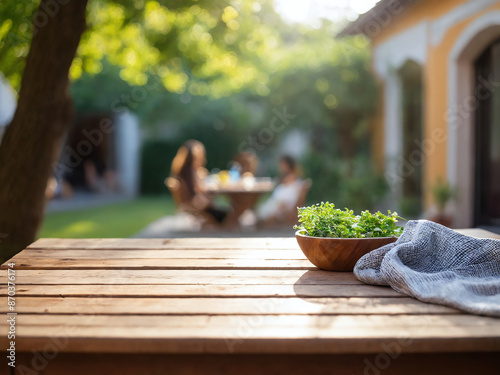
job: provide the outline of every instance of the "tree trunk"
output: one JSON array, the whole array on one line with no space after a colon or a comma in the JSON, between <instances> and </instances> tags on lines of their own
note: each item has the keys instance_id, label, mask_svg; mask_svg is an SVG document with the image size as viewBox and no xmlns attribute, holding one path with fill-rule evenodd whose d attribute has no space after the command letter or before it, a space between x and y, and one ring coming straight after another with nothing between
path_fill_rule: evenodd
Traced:
<instances>
[{"instance_id":1,"label":"tree trunk","mask_svg":"<svg viewBox=\"0 0 500 375\"><path fill-rule=\"evenodd\" d=\"M58 156L61 140L73 116L72 101L69 92L69 82L68 73L82 34L85 28L85 12L87 0L73 0L57 2L49 0L41 0L37 20L41 27L35 29L22 80L17 109L11 123L7 129L0 147L0 256L4 261L21 250L34 240L43 219L45 206L45 191L48 179L53 173L52 165Z\"/></svg>"}]
</instances>

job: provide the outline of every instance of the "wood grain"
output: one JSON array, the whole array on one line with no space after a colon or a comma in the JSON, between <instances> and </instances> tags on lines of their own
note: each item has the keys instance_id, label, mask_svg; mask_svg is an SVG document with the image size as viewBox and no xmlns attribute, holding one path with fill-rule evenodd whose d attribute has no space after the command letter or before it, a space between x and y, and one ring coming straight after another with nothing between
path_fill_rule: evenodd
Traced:
<instances>
[{"instance_id":1,"label":"wood grain","mask_svg":"<svg viewBox=\"0 0 500 375\"><path fill-rule=\"evenodd\" d=\"M197 297L298 297L406 297L388 287L363 285L352 285L348 284L332 285L299 284L301 285L23 285L17 287L16 296L68 297L183 297L188 298ZM7 296L7 285L0 285L0 296Z\"/></svg>"},{"instance_id":2,"label":"wood grain","mask_svg":"<svg viewBox=\"0 0 500 375\"><path fill-rule=\"evenodd\" d=\"M382 315L368 316L305 316L211 316L207 315L193 316L167 316L59 315L21 315L19 334L38 343L47 342L52 338L65 343L65 350L90 351L89 338L96 340L95 349L105 353L135 351L153 353L170 353L176 350L192 353L256 353L260 345L264 345L269 353L289 352L294 353L361 353L378 352L382 343L392 347L396 344L402 352L430 352L442 350L445 344L447 351L467 351L474 352L500 350L500 330L494 318L487 318L479 321L471 316L454 315L438 316L433 315L407 316ZM141 346L126 347L126 342L133 339L141 342ZM26 350L26 343L21 341L19 350ZM47 332L52 334L44 338Z\"/></svg>"},{"instance_id":3,"label":"wood grain","mask_svg":"<svg viewBox=\"0 0 500 375\"><path fill-rule=\"evenodd\" d=\"M18 285L38 285L51 284L56 285L79 284L84 285L93 284L104 285L127 284L135 285L139 284L150 285L156 284L217 285L296 285L309 284L328 285L351 284L363 285L352 273L335 273L318 270L182 270L118 270L17 270L16 280ZM0 284L5 285L7 280L5 270L0 277Z\"/></svg>"},{"instance_id":4,"label":"wood grain","mask_svg":"<svg viewBox=\"0 0 500 375\"><path fill-rule=\"evenodd\" d=\"M262 250L279 249L283 249L287 250L299 248L295 238L292 237L288 238L227 238L223 239L217 238L199 238L151 239L119 239L113 238L91 239L39 239L29 246L28 249L127 249L135 250L140 249L258 249ZM500 235L481 229L458 229L455 231L471 236L481 238L491 238L500 239Z\"/></svg>"},{"instance_id":5,"label":"wood grain","mask_svg":"<svg viewBox=\"0 0 500 375\"><path fill-rule=\"evenodd\" d=\"M139 249L258 249L262 250L275 249L299 249L295 238L292 237L288 238L193 238L155 239L115 239L111 238L93 239L39 239L28 247L28 249L118 249L130 249L134 250Z\"/></svg>"},{"instance_id":6,"label":"wood grain","mask_svg":"<svg viewBox=\"0 0 500 375\"><path fill-rule=\"evenodd\" d=\"M379 298L375 297L369 298L352 297L348 298L275 298L271 297L263 298L241 298L237 297L229 298L199 298L96 298L92 297L84 298L23 297L17 300L16 309L17 313L98 314L216 314L246 314L250 315L275 314L287 315L308 314L450 314L456 314L457 310L438 305L422 303L412 298ZM8 306L5 302L0 308L0 313L8 313Z\"/></svg>"},{"instance_id":7,"label":"wood grain","mask_svg":"<svg viewBox=\"0 0 500 375\"><path fill-rule=\"evenodd\" d=\"M26 314L19 316L23 326L64 326L71 325L80 326L151 327L217 327L224 327L233 326L243 320L248 321L250 325L263 327L268 326L284 327L301 326L309 328L331 330L343 330L342 335L349 334L353 337L357 337L360 331L373 333L379 335L385 330L398 331L402 329L419 330L421 335L425 334L431 330L456 329L460 337L475 336L499 337L500 333L500 327L496 318L462 314L432 315L427 314L415 315L386 315L380 314L366 315L269 315L256 317L243 315L146 315L117 315L47 314ZM481 333L477 333L481 327L489 330L489 334ZM440 335L449 335L451 332L441 331Z\"/></svg>"},{"instance_id":8,"label":"wood grain","mask_svg":"<svg viewBox=\"0 0 500 375\"><path fill-rule=\"evenodd\" d=\"M11 259L36 259L40 258L63 259L92 259L96 260L109 259L156 259L160 258L165 259L224 259L228 258L235 259L267 259L271 260L276 259L282 260L283 259L289 260L300 259L302 260L307 259L300 249L294 250L271 250L259 251L263 249L220 249L216 250L190 249L135 249L131 250L115 249L94 249L86 250L69 248L67 249L52 249L34 250L26 249Z\"/></svg>"},{"instance_id":9,"label":"wood grain","mask_svg":"<svg viewBox=\"0 0 500 375\"><path fill-rule=\"evenodd\" d=\"M317 269L312 263L307 260L294 260L282 259L278 260L270 259L201 259L165 259L161 258L145 259L100 259L36 258L29 259L20 257L12 259L16 264L16 269L25 270L29 269L60 270L68 269L81 270L99 269L104 270L120 269L139 270L236 270L313 270ZM8 268L7 264L3 264L2 268Z\"/></svg>"}]
</instances>

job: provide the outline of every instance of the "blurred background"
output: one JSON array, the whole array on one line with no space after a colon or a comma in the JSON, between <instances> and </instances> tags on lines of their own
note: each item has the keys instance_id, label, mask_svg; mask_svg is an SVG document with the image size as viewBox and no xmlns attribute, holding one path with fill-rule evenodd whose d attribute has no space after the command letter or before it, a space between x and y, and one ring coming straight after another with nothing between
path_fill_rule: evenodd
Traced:
<instances>
[{"instance_id":1,"label":"blurred background","mask_svg":"<svg viewBox=\"0 0 500 375\"><path fill-rule=\"evenodd\" d=\"M363 0L240 0L202 1L90 0L86 10L87 25L70 68L70 91L76 112L52 166L53 174L48 183L46 215L38 237L117 237L166 235L165 227L176 226L180 220L161 220L180 211L164 180L171 174L171 163L183 143L190 138L200 141L206 148L206 169L212 174L231 169L231 162L237 153L253 152L259 159L255 177L276 178L279 174L279 158L284 155L292 156L300 166L303 178L312 181L304 204L327 201L356 210L393 209L407 218L421 218L434 208L444 211L456 195L456 185L448 184L446 166L425 177L419 162L414 173L399 173L398 178L387 174L388 142L376 127L382 122L388 100L401 100L399 126L405 130L400 152L407 159L415 148L412 142L423 137L424 83L422 68L411 59L403 59L395 69L404 90L391 99L383 91L389 84L374 66L387 57L373 56L372 42L380 44L389 38L383 32L393 27L402 33L404 21L391 22L393 17L408 17L406 2ZM37 10L40 1L27 0L22 3L4 1L0 6L0 136L14 115L25 62L33 33L42 21ZM431 14L433 5L421 0L422 6ZM228 204L222 193L216 200ZM418 44L418 35L408 39ZM155 229L143 230L155 222ZM379 29L369 27L372 20ZM435 158L446 159L440 153Z\"/></svg>"},{"instance_id":2,"label":"blurred background","mask_svg":"<svg viewBox=\"0 0 500 375\"><path fill-rule=\"evenodd\" d=\"M164 183L177 150L185 140L195 138L206 146L207 169L226 169L233 156L240 151L254 151L260 160L257 176L277 176L278 156L289 153L300 160L305 175L314 181L307 198L308 203L327 200L356 209L371 209L384 192L385 182L375 171L370 157L368 119L373 112L376 99L376 86L370 70L368 44L363 48L351 46L349 40L339 40L334 37L346 22L373 5L374 1L216 1L205 4L167 8L154 1L91 1L88 6L87 22L89 29L85 32L70 70L72 95L76 111L76 118L67 136L58 168L63 174L70 161L78 162L78 144L90 140L81 131L99 129L100 120L109 119L116 123L115 130L104 135L107 139L91 150L98 162L116 173L116 189L92 196L75 192L71 197L51 199L40 237L129 237L157 218L175 212L175 206ZM12 95L2 95L3 113L13 113L22 73L19 61L29 51L30 19L38 4L34 0L30 6L9 5L15 9L4 9L12 18L2 26L3 33L19 30L14 46L2 49L3 91L11 90ZM77 153L64 157L68 146ZM277 116L275 131L269 127Z\"/></svg>"}]
</instances>

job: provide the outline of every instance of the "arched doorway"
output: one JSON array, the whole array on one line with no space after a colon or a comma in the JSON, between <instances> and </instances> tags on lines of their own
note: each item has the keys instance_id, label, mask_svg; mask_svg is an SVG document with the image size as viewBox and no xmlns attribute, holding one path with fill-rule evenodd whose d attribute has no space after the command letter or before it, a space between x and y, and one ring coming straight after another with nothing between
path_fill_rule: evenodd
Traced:
<instances>
[{"instance_id":1,"label":"arched doorway","mask_svg":"<svg viewBox=\"0 0 500 375\"><path fill-rule=\"evenodd\" d=\"M477 178L477 142L476 115L482 101L479 97L476 85L476 63L480 57L500 36L500 11L491 11L477 18L466 27L457 39L449 55L448 62L448 110L445 116L448 131L447 138L447 175L449 183L458 188L458 198L456 202L456 215L454 215L454 227L469 227L480 224L477 220L478 193Z\"/></svg>"},{"instance_id":2,"label":"arched doorway","mask_svg":"<svg viewBox=\"0 0 500 375\"><path fill-rule=\"evenodd\" d=\"M476 150L475 187L475 225L500 225L500 86L500 38L487 47L475 62L475 81L477 104L475 123L475 146Z\"/></svg>"},{"instance_id":3,"label":"arched doorway","mask_svg":"<svg viewBox=\"0 0 500 375\"><path fill-rule=\"evenodd\" d=\"M407 60L404 64L398 71L398 75L401 86L401 97L400 108L401 112L402 158L406 161L411 164L410 173L405 174L402 182L401 191L402 195L401 200L401 210L403 214L408 217L416 217L422 213L423 180L423 156L419 146L422 142L423 106L423 84L422 69L419 64L411 60Z\"/></svg>"}]
</instances>

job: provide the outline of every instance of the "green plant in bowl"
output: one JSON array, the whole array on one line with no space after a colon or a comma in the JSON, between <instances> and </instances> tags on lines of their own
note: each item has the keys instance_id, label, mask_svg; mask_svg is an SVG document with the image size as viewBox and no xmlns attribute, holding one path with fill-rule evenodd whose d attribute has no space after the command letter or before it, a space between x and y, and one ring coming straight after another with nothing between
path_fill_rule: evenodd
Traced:
<instances>
[{"instance_id":1,"label":"green plant in bowl","mask_svg":"<svg viewBox=\"0 0 500 375\"><path fill-rule=\"evenodd\" d=\"M396 212L388 211L387 216L379 211L373 214L368 211L362 211L359 215L355 215L353 211L348 209L343 210L337 209L333 203L323 202L315 205L298 209L299 224L294 227L297 231L296 238L301 249L309 260L320 269L339 271L352 271L356 262L364 255L371 251L394 241L402 234L403 227L397 225L398 219L401 219Z\"/></svg>"},{"instance_id":2,"label":"green plant in bowl","mask_svg":"<svg viewBox=\"0 0 500 375\"><path fill-rule=\"evenodd\" d=\"M345 238L368 238L391 237L399 237L402 232L403 227L397 225L398 219L403 219L395 212L388 211L386 216L379 211L373 214L368 211L362 211L360 215L355 215L352 210L347 209L343 210L337 209L333 203L326 202L322 202L308 207L302 207L298 209L299 224L294 227L302 234L314 237Z\"/></svg>"}]
</instances>

